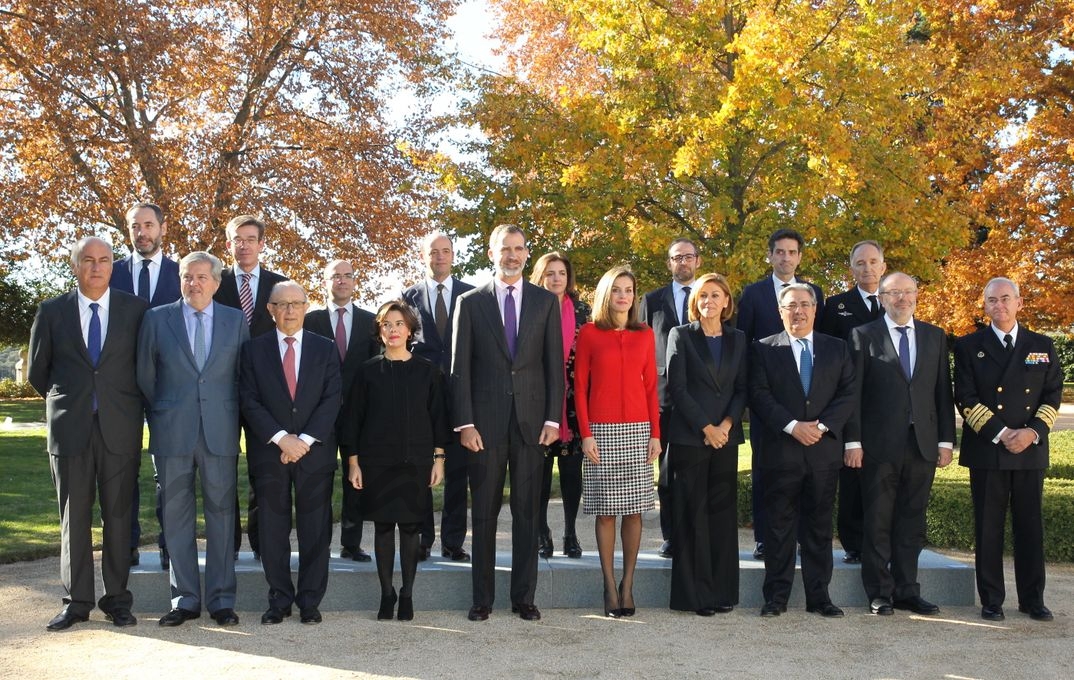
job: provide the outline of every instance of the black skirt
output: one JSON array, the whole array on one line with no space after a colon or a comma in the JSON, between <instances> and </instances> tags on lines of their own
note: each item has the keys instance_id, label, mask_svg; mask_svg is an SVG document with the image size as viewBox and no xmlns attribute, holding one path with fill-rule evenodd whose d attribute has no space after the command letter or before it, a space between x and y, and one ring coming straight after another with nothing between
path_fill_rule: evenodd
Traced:
<instances>
[{"instance_id":1,"label":"black skirt","mask_svg":"<svg viewBox=\"0 0 1074 680\"><path fill-rule=\"evenodd\" d=\"M432 464L431 455L428 463L416 464L401 463L387 466L370 465L361 467L363 476L362 505L362 517L364 521L406 523L421 523L431 511L431 496L428 491Z\"/></svg>"}]
</instances>

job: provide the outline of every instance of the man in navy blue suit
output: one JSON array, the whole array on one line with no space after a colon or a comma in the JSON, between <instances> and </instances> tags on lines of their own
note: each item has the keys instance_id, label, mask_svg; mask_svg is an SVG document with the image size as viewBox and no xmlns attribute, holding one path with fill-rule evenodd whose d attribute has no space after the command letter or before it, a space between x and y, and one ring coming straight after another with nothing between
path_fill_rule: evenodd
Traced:
<instances>
[{"instance_id":1,"label":"man in navy blue suit","mask_svg":"<svg viewBox=\"0 0 1074 680\"><path fill-rule=\"evenodd\" d=\"M178 263L162 255L162 241L167 229L167 224L161 208L153 203L136 203L125 213L128 231L133 251L129 256L114 263L109 284L110 288L135 295L146 301L151 308L174 302L181 297ZM140 500L139 486L136 479L132 500L131 529L131 565L136 566L140 562L138 551L141 535L141 528L139 520ZM162 527L157 538L162 568L167 570L169 560ZM162 517L162 511L159 481L154 471L154 479L156 483L156 513L159 523Z\"/></svg>"},{"instance_id":2,"label":"man in navy blue suit","mask_svg":"<svg viewBox=\"0 0 1074 680\"><path fill-rule=\"evenodd\" d=\"M424 237L421 244L421 257L426 269L426 278L403 291L403 298L419 312L421 321L419 341L414 346L413 352L439 366L446 376L450 374L452 331L451 319L459 296L474 287L452 276L453 245L449 237L442 232L433 232ZM446 447L445 477L441 531L442 556L455 561L470 561L470 556L462 546L466 535L468 482L467 453L456 441ZM421 558L427 557L435 536L434 522L431 510L422 527Z\"/></svg>"},{"instance_id":3,"label":"man in navy blue suit","mask_svg":"<svg viewBox=\"0 0 1074 680\"><path fill-rule=\"evenodd\" d=\"M795 283L805 283L800 278L796 278L796 270L801 261L804 239L799 232L789 229L779 229L769 236L766 259L772 266L772 273L761 280L745 287L737 305L737 327L745 333L748 343L781 333L784 329L777 301L777 291ZM758 455L761 448L759 428L750 427L750 440L753 453L753 521L756 544L754 559L763 560L765 556L764 535L764 507L761 501L764 494L764 489L756 472L759 464ZM816 297L816 317L821 318L823 311L824 300L822 290L814 284L809 284Z\"/></svg>"}]
</instances>

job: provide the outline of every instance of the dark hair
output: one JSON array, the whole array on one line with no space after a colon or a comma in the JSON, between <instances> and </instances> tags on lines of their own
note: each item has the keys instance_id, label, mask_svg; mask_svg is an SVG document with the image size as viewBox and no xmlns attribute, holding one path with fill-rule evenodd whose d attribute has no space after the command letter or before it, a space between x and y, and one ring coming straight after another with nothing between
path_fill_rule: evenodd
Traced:
<instances>
[{"instance_id":1,"label":"dark hair","mask_svg":"<svg viewBox=\"0 0 1074 680\"><path fill-rule=\"evenodd\" d=\"M264 222L252 215L240 215L231 219L226 225L225 230L229 242L236 235L238 228L250 225L255 226L258 231L258 240L261 241L264 239L265 226Z\"/></svg>"},{"instance_id":2,"label":"dark hair","mask_svg":"<svg viewBox=\"0 0 1074 680\"><path fill-rule=\"evenodd\" d=\"M536 260L529 282L542 287L543 279L547 267L554 262L563 262L567 275L567 283L565 291L565 295L572 300L577 300L578 296L575 277L572 265L567 257L558 251L554 251L541 256Z\"/></svg>"},{"instance_id":3,"label":"dark hair","mask_svg":"<svg viewBox=\"0 0 1074 680\"><path fill-rule=\"evenodd\" d=\"M686 237L678 237L671 242L668 246L667 251L670 258L670 249L679 244L689 244L693 250L696 257L699 254L698 249L694 241Z\"/></svg>"},{"instance_id":4,"label":"dark hair","mask_svg":"<svg viewBox=\"0 0 1074 680\"><path fill-rule=\"evenodd\" d=\"M153 211L158 223L163 224L164 220L163 212L159 205L149 202L140 202L131 206L127 211L125 215L126 222L129 224L137 212L142 209L149 209Z\"/></svg>"},{"instance_id":5,"label":"dark hair","mask_svg":"<svg viewBox=\"0 0 1074 680\"><path fill-rule=\"evenodd\" d=\"M594 324L602 330L616 329L611 308L611 289L617 279L624 276L630 279L634 288L634 298L628 312L625 326L626 330L639 330L647 326L639 318L639 300L641 295L637 288L636 277L629 266L624 264L612 268L603 275L596 286L592 316Z\"/></svg>"},{"instance_id":6,"label":"dark hair","mask_svg":"<svg viewBox=\"0 0 1074 680\"><path fill-rule=\"evenodd\" d=\"M416 340L416 335L420 326L420 320L417 312L405 300L397 299L382 304L377 310L373 332L374 337L383 344L380 334L380 327L388 313L395 311L401 314L410 334L407 340L407 350L411 349Z\"/></svg>"},{"instance_id":7,"label":"dark hair","mask_svg":"<svg viewBox=\"0 0 1074 680\"><path fill-rule=\"evenodd\" d=\"M796 241L800 252L804 246L804 237L798 232L791 229L779 229L771 234L768 240L768 252L772 253L777 241L787 239L792 239Z\"/></svg>"},{"instance_id":8,"label":"dark hair","mask_svg":"<svg viewBox=\"0 0 1074 680\"><path fill-rule=\"evenodd\" d=\"M694 283L688 301L688 316L690 321L694 321L700 318L698 303L697 299L701 290L706 283L713 282L720 288L727 298L728 303L721 313L720 320L725 321L729 319L734 313L734 300L732 296L730 287L726 280L722 275L715 273L707 273L697 278Z\"/></svg>"}]
</instances>

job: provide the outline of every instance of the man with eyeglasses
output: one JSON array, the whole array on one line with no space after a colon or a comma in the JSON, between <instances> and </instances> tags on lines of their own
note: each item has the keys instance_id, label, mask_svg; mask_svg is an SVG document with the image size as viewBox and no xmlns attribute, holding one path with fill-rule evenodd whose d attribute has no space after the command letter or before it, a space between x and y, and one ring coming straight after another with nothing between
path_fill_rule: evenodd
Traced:
<instances>
[{"instance_id":1,"label":"man with eyeglasses","mask_svg":"<svg viewBox=\"0 0 1074 680\"><path fill-rule=\"evenodd\" d=\"M690 322L687 313L689 296L701 261L696 245L689 239L680 237L673 240L668 249L668 266L673 278L669 285L650 292L643 297L639 309L639 316L654 330L656 350L656 361L661 418L661 432L667 432L665 419L670 411L670 403L667 391L666 352L669 334L672 328ZM658 494L660 505L660 521L663 543L658 553L661 557L672 558L672 508L671 475L668 467L666 442L662 441L659 462Z\"/></svg>"},{"instance_id":2,"label":"man with eyeglasses","mask_svg":"<svg viewBox=\"0 0 1074 680\"><path fill-rule=\"evenodd\" d=\"M854 372L850 353L844 340L813 332L817 305L815 291L805 283L794 283L779 292L778 303L784 331L752 343L749 366L750 407L753 413L752 428L761 430L761 449L755 452L757 475L765 492L762 501L767 519L763 539L765 546L765 568L763 617L776 617L786 610L794 578L796 543L801 543L801 568L807 611L829 618L843 617L843 611L831 602L828 590L832 573L832 515L839 473L843 460L842 433L854 410Z\"/></svg>"},{"instance_id":3,"label":"man with eyeglasses","mask_svg":"<svg viewBox=\"0 0 1074 680\"><path fill-rule=\"evenodd\" d=\"M336 350L342 366L341 414L345 412L345 406L360 365L379 353L379 344L375 338L375 315L352 302L355 288L354 269L350 262L338 259L328 263L324 269L323 278L326 295L326 308L311 310L306 313L303 325L306 330L334 341ZM360 562L370 562L372 558L361 546L363 534L363 522L361 510L361 493L349 483L347 458L339 451L342 462L342 497L340 531L341 548L339 557ZM342 422L336 422L336 443L340 441Z\"/></svg>"},{"instance_id":4,"label":"man with eyeglasses","mask_svg":"<svg viewBox=\"0 0 1074 680\"><path fill-rule=\"evenodd\" d=\"M818 322L818 331L848 341L854 328L879 318L883 314L878 295L880 280L886 270L882 249L878 241L866 240L854 244L850 251L849 269L855 284L849 291L830 297ZM845 466L840 471L838 513L838 536L844 550L843 562L858 565L861 561L861 550L863 531L863 506L861 494L860 468Z\"/></svg>"},{"instance_id":5,"label":"man with eyeglasses","mask_svg":"<svg viewBox=\"0 0 1074 680\"><path fill-rule=\"evenodd\" d=\"M341 384L339 354L333 341L302 329L308 302L302 286L287 280L274 286L267 307L275 322L275 332L256 337L242 347L239 390L242 411L252 438L247 439L247 454L259 499L262 563L269 587L268 606L260 621L264 625L277 625L292 614L292 604L298 607L302 624L316 624L322 621L319 606L327 587L332 529L332 492L337 456L336 423L340 410ZM291 580L291 562L292 490L299 558L297 585Z\"/></svg>"},{"instance_id":6,"label":"man with eyeglasses","mask_svg":"<svg viewBox=\"0 0 1074 680\"><path fill-rule=\"evenodd\" d=\"M970 469L970 486L974 505L977 584L984 620L999 621L1004 619L1005 586L1003 572L1004 533L1008 505L1011 510L1016 591L1019 611L1038 621L1052 621L1054 615L1044 603L1045 576L1042 509L1043 481L1049 462L1049 433L1055 423L1062 396L1063 376L1052 339L1032 331L1016 321L1023 304L1018 285L1008 278L993 278L984 287L984 313L992 323L955 342L954 396L964 420L959 463Z\"/></svg>"},{"instance_id":7,"label":"man with eyeglasses","mask_svg":"<svg viewBox=\"0 0 1074 680\"><path fill-rule=\"evenodd\" d=\"M784 328L777 300L778 293L790 285L804 281L796 276L796 271L801 261L805 240L799 232L789 229L780 229L769 235L766 258L772 268L771 274L760 280L745 287L737 304L737 328L745 333L748 343L777 334ZM764 543L765 523L764 509L761 500L764 495L763 483L755 472L758 464L756 453L761 447L759 429L750 427L750 445L754 452L752 477L753 491L753 527L756 543L754 559L765 560L765 547ZM823 292L815 284L807 284L813 289L817 304L816 314L819 318L823 312L824 302Z\"/></svg>"},{"instance_id":8,"label":"man with eyeglasses","mask_svg":"<svg viewBox=\"0 0 1074 680\"><path fill-rule=\"evenodd\" d=\"M243 311L251 339L274 330L274 324L267 305L271 291L275 284L288 279L283 276L262 267L259 258L264 246L265 223L252 215L240 215L231 219L226 226L227 246L234 260L234 266L224 269L219 287L214 297L215 302ZM249 472L247 531L250 545L256 560L260 557L258 529L257 501L253 473ZM235 530L235 552L238 553L242 539L241 522L236 514L237 522Z\"/></svg>"},{"instance_id":9,"label":"man with eyeglasses","mask_svg":"<svg viewBox=\"0 0 1074 680\"><path fill-rule=\"evenodd\" d=\"M865 522L862 552L862 578L872 615L891 615L896 608L922 615L938 614L939 607L921 597L917 579L918 559L926 537L926 511L936 468L950 464L955 433L952 388L946 337L942 328L914 319L918 290L915 280L903 272L887 275L880 284L880 300L885 312L882 318L854 329L850 338L857 379L858 411L847 427L844 458L848 466L861 468Z\"/></svg>"},{"instance_id":10,"label":"man with eyeglasses","mask_svg":"<svg viewBox=\"0 0 1074 680\"><path fill-rule=\"evenodd\" d=\"M450 372L452 333L452 317L459 297L474 287L452 276L453 246L451 239L444 232L436 231L425 236L421 242L421 258L426 270L426 277L403 292L402 297L420 314L421 328L413 352L439 366L446 377ZM467 526L467 501L468 493L467 452L456 441L446 446L441 529L441 553L444 558L459 562L469 562L471 558L463 547ZM427 559L435 537L434 519L431 510L422 526L419 559Z\"/></svg>"}]
</instances>

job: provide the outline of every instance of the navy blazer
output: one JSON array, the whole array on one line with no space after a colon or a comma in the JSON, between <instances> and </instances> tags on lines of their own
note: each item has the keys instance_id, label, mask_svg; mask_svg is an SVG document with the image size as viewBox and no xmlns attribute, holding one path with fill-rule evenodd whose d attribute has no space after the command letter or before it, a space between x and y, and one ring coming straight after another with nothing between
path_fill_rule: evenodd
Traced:
<instances>
[{"instance_id":1,"label":"navy blazer","mask_svg":"<svg viewBox=\"0 0 1074 680\"><path fill-rule=\"evenodd\" d=\"M260 271L257 294L254 303L252 318L249 328L251 338L259 336L275 329L275 323L267 308L272 288L277 283L288 279L284 276L268 270L262 266ZM239 296L238 283L235 272L235 267L228 267L223 270L221 283L214 297L214 302L241 310L241 304Z\"/></svg>"},{"instance_id":2,"label":"navy blazer","mask_svg":"<svg viewBox=\"0 0 1074 680\"><path fill-rule=\"evenodd\" d=\"M850 290L828 298L824 303L823 313L817 312L817 330L822 333L834 336L849 342L851 333L857 326L863 325L879 318L883 315L883 309L878 302L878 311L873 315L856 286Z\"/></svg>"},{"instance_id":3,"label":"navy blazer","mask_svg":"<svg viewBox=\"0 0 1074 680\"><path fill-rule=\"evenodd\" d=\"M425 279L403 291L402 298L419 312L420 319L420 328L413 352L439 366L446 376L450 372L452 337L452 325L451 320L459 297L475 287L453 277L451 298L447 303L449 319L446 337L440 337L435 324L434 313L435 298L430 300Z\"/></svg>"},{"instance_id":4,"label":"navy blazer","mask_svg":"<svg viewBox=\"0 0 1074 680\"><path fill-rule=\"evenodd\" d=\"M149 307L153 308L179 300L181 296L179 273L179 267L176 262L165 256L161 261L157 285L149 302ZM135 295L134 281L131 270L131 263L134 256L130 256L114 262L109 285L113 289ZM142 259L139 255L138 260Z\"/></svg>"},{"instance_id":5,"label":"navy blazer","mask_svg":"<svg viewBox=\"0 0 1074 680\"><path fill-rule=\"evenodd\" d=\"M241 353L240 386L240 403L248 434L246 445L248 459L252 468L278 465L280 461L280 448L270 440L280 430L296 435L305 434L317 440L311 447L309 453L298 461L298 468L306 472L317 472L336 468L336 420L340 412L341 378L338 351L333 341L311 332L303 332L295 396L292 401L286 382L276 332L264 334L245 343Z\"/></svg>"},{"instance_id":6,"label":"navy blazer","mask_svg":"<svg viewBox=\"0 0 1074 680\"><path fill-rule=\"evenodd\" d=\"M667 383L667 348L669 335L672 328L680 325L678 315L680 310L676 309L672 284L668 285L647 293L642 299L639 308L639 317L654 330L656 353L657 385L661 413L670 408Z\"/></svg>"},{"instance_id":7,"label":"navy blazer","mask_svg":"<svg viewBox=\"0 0 1074 680\"><path fill-rule=\"evenodd\" d=\"M741 418L747 403L747 360L748 346L744 334L728 324L723 325L721 362L717 367L698 320L689 324L672 328L669 337L667 351L667 369L669 398L671 413L662 439L671 443L698 447L705 446L703 428L709 425L717 425L729 416L733 422L729 435L728 444L736 445L744 442Z\"/></svg>"},{"instance_id":8,"label":"navy blazer","mask_svg":"<svg viewBox=\"0 0 1074 680\"><path fill-rule=\"evenodd\" d=\"M843 429L854 413L854 367L847 344L840 339L813 332L813 374L808 395L804 393L789 334L785 331L753 343L750 350L749 374L750 409L753 416L752 426L763 428L759 461L762 468L774 468L804 464L814 468L835 468L843 465ZM792 421L818 421L830 429L819 442L807 448L782 429Z\"/></svg>"},{"instance_id":9,"label":"navy blazer","mask_svg":"<svg viewBox=\"0 0 1074 680\"><path fill-rule=\"evenodd\" d=\"M746 286L738 302L736 326L745 333L748 342L765 338L779 333L784 330L771 273L765 278ZM796 276L796 281L806 283L813 289L817 299L816 319L821 319L824 311L824 295L819 287Z\"/></svg>"}]
</instances>

